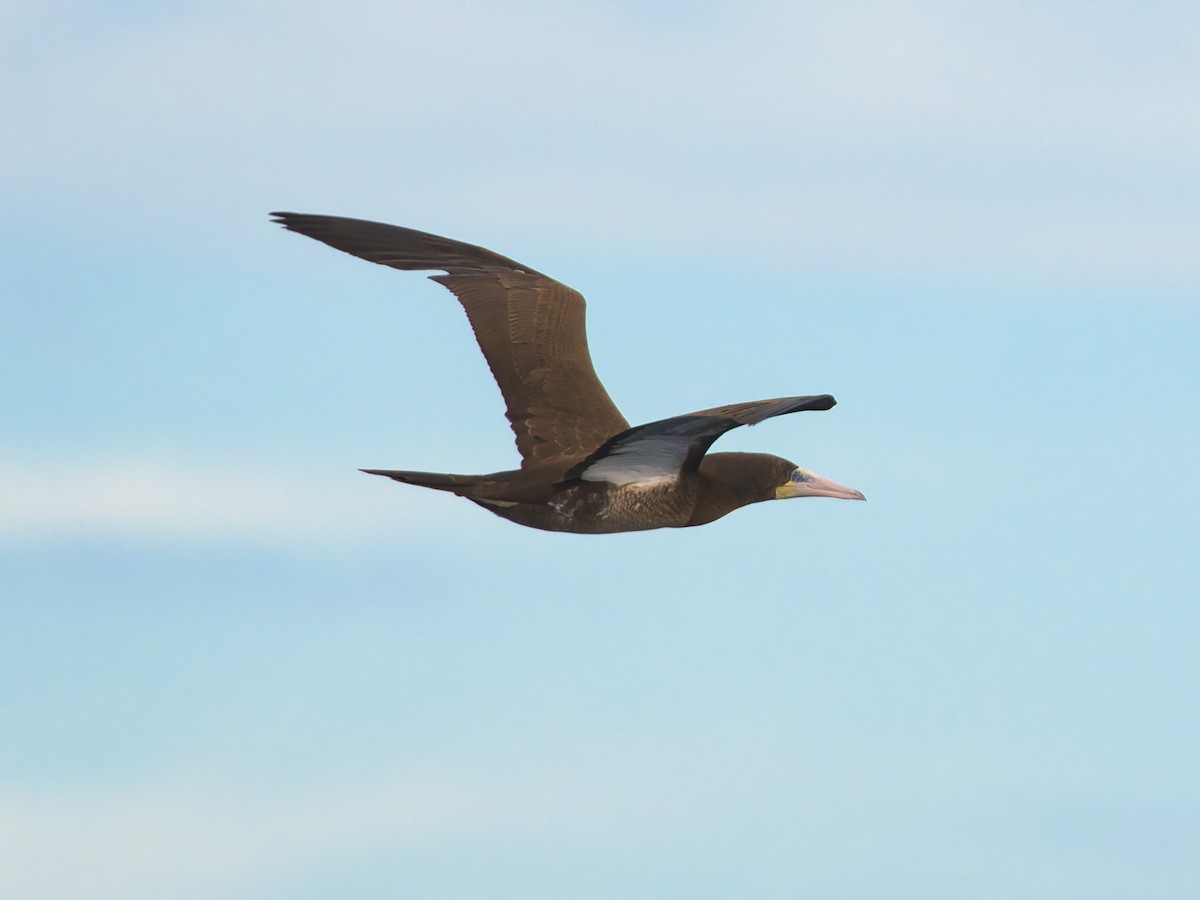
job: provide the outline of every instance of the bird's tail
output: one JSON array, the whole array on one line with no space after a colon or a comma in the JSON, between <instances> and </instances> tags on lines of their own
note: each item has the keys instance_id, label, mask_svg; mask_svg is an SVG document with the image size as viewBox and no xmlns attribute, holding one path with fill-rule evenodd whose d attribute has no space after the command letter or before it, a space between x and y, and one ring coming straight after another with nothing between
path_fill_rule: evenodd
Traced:
<instances>
[{"instance_id":1,"label":"bird's tail","mask_svg":"<svg viewBox=\"0 0 1200 900\"><path fill-rule=\"evenodd\" d=\"M480 480L479 476L472 476L412 471L392 470L373 470L363 469L359 471L374 475L384 476L400 482L438 490L447 491L462 495L471 493L472 489L477 486Z\"/></svg>"}]
</instances>

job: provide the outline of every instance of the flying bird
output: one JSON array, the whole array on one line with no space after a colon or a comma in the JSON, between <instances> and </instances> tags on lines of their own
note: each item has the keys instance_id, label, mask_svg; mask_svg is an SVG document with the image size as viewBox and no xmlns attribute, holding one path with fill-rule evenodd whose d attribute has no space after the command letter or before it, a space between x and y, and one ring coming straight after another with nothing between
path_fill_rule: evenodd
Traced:
<instances>
[{"instance_id":1,"label":"flying bird","mask_svg":"<svg viewBox=\"0 0 1200 900\"><path fill-rule=\"evenodd\" d=\"M707 453L716 438L737 427L804 410L828 410L837 402L828 394L753 401L722 406L631 427L611 399L593 368L586 339L584 298L573 289L525 265L481 247L406 228L344 217L275 212L272 218L284 227L371 262L403 270L445 272L428 277L450 289L464 308L476 338L502 394L521 458L520 468L480 476L383 469L360 471L461 496L508 520L529 527L557 532L607 533L705 525L743 506L761 501L799 497L865 498L861 492L821 477L778 456L759 453Z\"/></svg>"}]
</instances>

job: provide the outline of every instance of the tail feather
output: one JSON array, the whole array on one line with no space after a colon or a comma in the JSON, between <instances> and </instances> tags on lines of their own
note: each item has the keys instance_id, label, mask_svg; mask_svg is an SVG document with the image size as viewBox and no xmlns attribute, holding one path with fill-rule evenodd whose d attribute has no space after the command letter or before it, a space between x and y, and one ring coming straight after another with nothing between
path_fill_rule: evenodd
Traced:
<instances>
[{"instance_id":1,"label":"tail feather","mask_svg":"<svg viewBox=\"0 0 1200 900\"><path fill-rule=\"evenodd\" d=\"M387 477L400 482L438 490L453 492L457 494L469 493L479 482L478 476L471 476L412 471L392 470L360 469L365 473Z\"/></svg>"}]
</instances>

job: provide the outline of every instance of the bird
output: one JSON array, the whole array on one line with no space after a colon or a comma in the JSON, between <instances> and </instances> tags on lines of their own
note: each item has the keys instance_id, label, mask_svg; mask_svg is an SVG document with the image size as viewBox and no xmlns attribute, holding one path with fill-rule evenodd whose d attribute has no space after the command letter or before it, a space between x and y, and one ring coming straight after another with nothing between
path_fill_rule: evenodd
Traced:
<instances>
[{"instance_id":1,"label":"bird","mask_svg":"<svg viewBox=\"0 0 1200 900\"><path fill-rule=\"evenodd\" d=\"M824 497L865 500L863 493L815 474L779 456L762 453L707 451L720 436L737 427L804 410L829 410L837 401L829 394L787 397L729 404L630 427L597 376L590 357L585 328L585 301L581 294L545 274L485 248L409 228L339 216L271 212L274 223L362 259L404 271L441 271L428 277L447 288L459 300L502 395L521 459L518 469L475 475L384 469L361 469L366 473L463 497L511 522L544 531L595 534L697 526L712 523L738 508L762 501L803 497Z\"/></svg>"}]
</instances>

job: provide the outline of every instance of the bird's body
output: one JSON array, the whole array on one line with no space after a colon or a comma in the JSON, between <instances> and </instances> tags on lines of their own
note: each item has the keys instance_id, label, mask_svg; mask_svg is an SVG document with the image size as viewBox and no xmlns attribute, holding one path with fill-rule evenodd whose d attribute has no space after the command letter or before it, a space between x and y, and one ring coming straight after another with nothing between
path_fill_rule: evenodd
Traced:
<instances>
[{"instance_id":1,"label":"bird's body","mask_svg":"<svg viewBox=\"0 0 1200 900\"><path fill-rule=\"evenodd\" d=\"M453 492L467 498L499 516L522 525L543 530L583 533L609 533L706 524L756 499L773 499L775 486L788 478L794 467L786 461L766 454L725 453L707 455L701 462L700 470L683 477L622 485L569 477L567 471L519 470L476 476L384 470L365 470L406 483Z\"/></svg>"},{"instance_id":2,"label":"bird's body","mask_svg":"<svg viewBox=\"0 0 1200 900\"><path fill-rule=\"evenodd\" d=\"M583 296L547 276L486 249L410 229L347 218L286 213L272 213L283 226L366 260L405 270L442 270L447 274L430 277L453 291L463 306L504 399L522 461L521 469L476 476L380 469L363 470L402 482L458 494L510 521L542 530L582 533L608 533L705 524L751 502L798 496L825 496L863 500L861 493L810 473L779 457L753 453L706 453L713 442L729 429L791 412L831 408L836 401L829 395L792 397L728 405L630 428L595 374L586 343Z\"/></svg>"},{"instance_id":3,"label":"bird's body","mask_svg":"<svg viewBox=\"0 0 1200 900\"><path fill-rule=\"evenodd\" d=\"M666 484L616 486L601 482L571 481L546 493L543 499L517 501L489 498L478 493L469 496L473 501L501 517L522 525L543 530L583 533L608 533L643 530L665 527L682 527L688 524L700 491L697 481L689 478Z\"/></svg>"}]
</instances>

